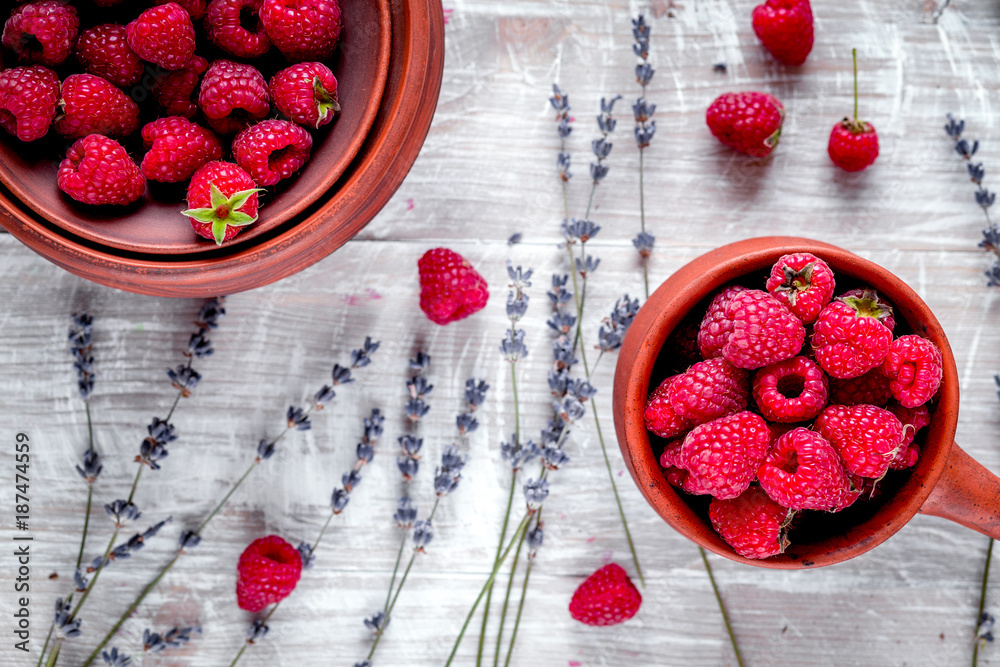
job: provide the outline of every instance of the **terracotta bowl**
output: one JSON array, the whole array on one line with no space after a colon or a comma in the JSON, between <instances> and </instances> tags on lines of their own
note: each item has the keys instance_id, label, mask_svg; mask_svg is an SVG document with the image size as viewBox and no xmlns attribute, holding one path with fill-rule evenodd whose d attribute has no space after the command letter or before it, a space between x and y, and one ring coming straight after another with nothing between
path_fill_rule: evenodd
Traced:
<instances>
[{"instance_id":1,"label":"terracotta bowl","mask_svg":"<svg viewBox=\"0 0 1000 667\"><path fill-rule=\"evenodd\" d=\"M667 523L700 546L733 560L762 567L789 569L831 565L864 553L890 538L918 512L944 517L995 538L1000 538L1000 481L953 443L959 407L958 377L954 357L939 321L912 289L889 271L838 247L807 239L786 237L765 237L736 242L705 254L678 270L656 290L639 312L625 338L617 364L614 387L614 417L619 443L630 474L647 500ZM672 372L672 350L663 346L671 332L691 313L701 312L719 287L749 277L750 283L762 285L767 271L782 254L809 251L827 261L836 275L839 291L861 283L873 286L895 306L898 332L916 333L933 341L943 353L944 375L917 465L908 471L892 471L883 481L884 491L876 501L858 504L841 513L818 516L808 529L806 522L791 534L792 544L784 554L763 560L751 560L738 555L716 534L707 517L708 496L688 496L666 483L657 459L664 442L646 431L643 413L649 391Z\"/></svg>"}]
</instances>

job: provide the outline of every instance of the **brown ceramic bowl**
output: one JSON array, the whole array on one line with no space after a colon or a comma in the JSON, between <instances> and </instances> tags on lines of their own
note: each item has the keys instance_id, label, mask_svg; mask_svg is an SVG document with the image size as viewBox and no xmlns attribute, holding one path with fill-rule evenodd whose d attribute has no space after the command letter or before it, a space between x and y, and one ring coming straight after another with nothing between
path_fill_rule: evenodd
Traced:
<instances>
[{"instance_id":1,"label":"brown ceramic bowl","mask_svg":"<svg viewBox=\"0 0 1000 667\"><path fill-rule=\"evenodd\" d=\"M733 560L757 566L786 569L831 565L864 553L890 538L918 512L944 517L1000 539L1000 481L953 443L959 406L958 378L954 358L942 327L928 307L909 286L887 270L838 247L807 239L786 237L765 237L745 240L718 248L681 268L658 288L638 313L624 341L617 366L614 387L614 415L618 438L628 469L646 499L668 524L702 547ZM707 517L707 498L680 493L666 482L657 459L663 443L646 431L643 414L648 393L670 373L671 350L663 348L669 334L690 314L704 308L707 299L721 286L746 278L762 286L765 274L781 255L805 251L825 259L836 275L839 290L864 283L873 287L894 304L898 329L928 337L943 353L944 373L918 463L909 471L894 471L882 481L886 491L876 500L852 507L838 514L817 515L808 529L805 522L791 534L792 544L784 554L763 560L747 559L735 553L715 532Z\"/></svg>"}]
</instances>

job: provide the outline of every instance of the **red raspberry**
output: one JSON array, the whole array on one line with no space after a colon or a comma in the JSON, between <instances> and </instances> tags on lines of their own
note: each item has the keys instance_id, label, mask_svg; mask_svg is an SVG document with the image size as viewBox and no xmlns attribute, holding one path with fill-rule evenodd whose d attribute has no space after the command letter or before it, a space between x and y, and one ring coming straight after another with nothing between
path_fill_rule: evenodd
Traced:
<instances>
[{"instance_id":1,"label":"red raspberry","mask_svg":"<svg viewBox=\"0 0 1000 667\"><path fill-rule=\"evenodd\" d=\"M208 0L155 0L154 4L159 5L163 5L172 1L181 6L189 15L192 21L200 20L206 16L207 6Z\"/></svg>"},{"instance_id":2,"label":"red raspberry","mask_svg":"<svg viewBox=\"0 0 1000 667\"><path fill-rule=\"evenodd\" d=\"M877 158L879 151L879 144L876 130L869 122L858 120L857 69L856 48L852 52L854 63L854 113L853 118L846 117L834 126L831 132L828 147L829 156L836 165L849 172L861 171L873 163Z\"/></svg>"},{"instance_id":3,"label":"red raspberry","mask_svg":"<svg viewBox=\"0 0 1000 667\"><path fill-rule=\"evenodd\" d=\"M270 186L277 184L280 180L290 177L308 161L312 145L312 139L308 132L296 124L281 120L266 120L246 128L237 135L232 146L235 161L252 176L259 185Z\"/></svg>"},{"instance_id":4,"label":"red raspberry","mask_svg":"<svg viewBox=\"0 0 1000 667\"><path fill-rule=\"evenodd\" d=\"M814 39L813 17L809 0L768 0L763 4L759 5L753 10L752 21L754 31L765 47L776 59L787 65L798 66L804 63L812 48Z\"/></svg>"},{"instance_id":5,"label":"red raspberry","mask_svg":"<svg viewBox=\"0 0 1000 667\"><path fill-rule=\"evenodd\" d=\"M842 379L857 377L880 365L885 358L892 340L892 330L883 323L891 314L891 307L880 301L873 290L867 290L860 296L841 296L823 310L814 325L812 343L817 361L829 375Z\"/></svg>"},{"instance_id":6,"label":"red raspberry","mask_svg":"<svg viewBox=\"0 0 1000 667\"><path fill-rule=\"evenodd\" d=\"M117 86L126 87L136 84L141 78L144 72L144 64L128 45L125 26L114 24L102 24L81 32L76 41L76 55L82 67L90 73L102 77Z\"/></svg>"},{"instance_id":7,"label":"red raspberry","mask_svg":"<svg viewBox=\"0 0 1000 667\"><path fill-rule=\"evenodd\" d=\"M337 81L330 69L321 63L315 62L308 62L293 65L275 74L270 81L270 93L274 103L280 112L292 121L307 127L318 128L333 121L335 111L340 111L340 106L337 100Z\"/></svg>"},{"instance_id":8,"label":"red raspberry","mask_svg":"<svg viewBox=\"0 0 1000 667\"><path fill-rule=\"evenodd\" d=\"M13 50L21 62L34 63L51 66L62 63L72 53L72 46L79 27L79 19L76 9L70 4L57 0L37 0L22 5L14 9L4 26L1 40L3 45Z\"/></svg>"},{"instance_id":9,"label":"red raspberry","mask_svg":"<svg viewBox=\"0 0 1000 667\"><path fill-rule=\"evenodd\" d=\"M250 59L262 56L270 49L271 44L260 21L258 13L263 0L211 0L208 6L205 24L208 37L213 43L226 52L237 57Z\"/></svg>"},{"instance_id":10,"label":"red raspberry","mask_svg":"<svg viewBox=\"0 0 1000 667\"><path fill-rule=\"evenodd\" d=\"M198 100L198 104L205 115L209 125L220 134L231 134L265 118L270 110L269 97L265 80L258 70L251 66L226 60L216 60L208 69L202 82Z\"/></svg>"},{"instance_id":11,"label":"red raspberry","mask_svg":"<svg viewBox=\"0 0 1000 667\"><path fill-rule=\"evenodd\" d=\"M127 205L139 199L145 190L145 180L140 170L119 143L102 135L92 134L75 142L68 150L66 158L60 163L57 174L58 187L75 200L92 205Z\"/></svg>"},{"instance_id":12,"label":"red raspberry","mask_svg":"<svg viewBox=\"0 0 1000 667\"><path fill-rule=\"evenodd\" d=\"M737 497L747 489L767 453L770 434L763 419L755 413L745 411L718 419L696 427L686 436L676 457L677 465L690 473L697 485L715 497L724 499Z\"/></svg>"},{"instance_id":13,"label":"red raspberry","mask_svg":"<svg viewBox=\"0 0 1000 667\"><path fill-rule=\"evenodd\" d=\"M668 444L661 454L660 464L664 469L663 473L668 483L683 490L691 495L707 495L711 493L710 489L704 487L685 469L678 467L677 460L684 440L676 440Z\"/></svg>"},{"instance_id":14,"label":"red raspberry","mask_svg":"<svg viewBox=\"0 0 1000 667\"><path fill-rule=\"evenodd\" d=\"M901 423L891 412L871 405L856 405L852 406L830 405L816 419L813 428L830 443L840 456L847 472L864 477L879 479L884 475L901 444L903 436Z\"/></svg>"},{"instance_id":15,"label":"red raspberry","mask_svg":"<svg viewBox=\"0 0 1000 667\"><path fill-rule=\"evenodd\" d=\"M289 62L316 61L325 60L331 56L337 44L341 29L341 12L337 0L264 0L260 10L260 19L272 43Z\"/></svg>"},{"instance_id":16,"label":"red raspberry","mask_svg":"<svg viewBox=\"0 0 1000 667\"><path fill-rule=\"evenodd\" d=\"M805 357L798 356L765 367L755 374L753 385L753 396L763 417L770 421L789 423L807 421L816 416L826 404L829 390L826 376L816 363Z\"/></svg>"},{"instance_id":17,"label":"red raspberry","mask_svg":"<svg viewBox=\"0 0 1000 667\"><path fill-rule=\"evenodd\" d=\"M830 402L836 404L847 405L868 404L883 407L891 400L892 396L889 386L889 381L879 367L857 377L846 379L830 378Z\"/></svg>"},{"instance_id":18,"label":"red raspberry","mask_svg":"<svg viewBox=\"0 0 1000 667\"><path fill-rule=\"evenodd\" d=\"M904 335L892 341L882 366L882 371L890 380L890 391L903 407L913 408L925 403L933 397L939 389L943 373L943 364L941 352L928 340L915 335Z\"/></svg>"},{"instance_id":19,"label":"red raspberry","mask_svg":"<svg viewBox=\"0 0 1000 667\"><path fill-rule=\"evenodd\" d=\"M782 256L772 268L766 284L767 291L774 297L783 303L806 324L813 323L822 309L831 301L835 287L835 280L831 269L824 261L807 252Z\"/></svg>"},{"instance_id":20,"label":"red raspberry","mask_svg":"<svg viewBox=\"0 0 1000 667\"><path fill-rule=\"evenodd\" d=\"M754 157L766 157L771 153L779 141L784 115L784 107L776 98L768 94L758 92L724 93L712 103L706 113L706 120L712 134L728 147Z\"/></svg>"},{"instance_id":21,"label":"red raspberry","mask_svg":"<svg viewBox=\"0 0 1000 667\"><path fill-rule=\"evenodd\" d=\"M213 161L198 169L193 175L187 191L188 209L181 213L188 216L196 233L205 238L212 239L219 245L235 236L246 226L256 221L258 217L258 189L252 178L237 165L220 161Z\"/></svg>"},{"instance_id":22,"label":"red raspberry","mask_svg":"<svg viewBox=\"0 0 1000 667\"><path fill-rule=\"evenodd\" d=\"M431 321L443 325L469 316L485 307L489 296L487 283L468 261L455 252L445 248L429 249L418 261L420 289L420 308Z\"/></svg>"},{"instance_id":23,"label":"red raspberry","mask_svg":"<svg viewBox=\"0 0 1000 667\"><path fill-rule=\"evenodd\" d=\"M574 619L589 626L606 626L619 624L633 617L640 608L642 597L622 567L614 563L610 563L590 575L575 591L569 605L569 612Z\"/></svg>"},{"instance_id":24,"label":"red raspberry","mask_svg":"<svg viewBox=\"0 0 1000 667\"><path fill-rule=\"evenodd\" d=\"M874 490L875 480L868 479L849 473L847 475L849 483L842 496L840 501L828 511L833 512L839 512L851 506L867 491L870 495Z\"/></svg>"},{"instance_id":25,"label":"red raspberry","mask_svg":"<svg viewBox=\"0 0 1000 667\"><path fill-rule=\"evenodd\" d=\"M741 411L746 409L749 391L748 373L744 370L736 367L723 358L718 358L696 363L684 373L676 377L668 389L668 399L677 415L698 424Z\"/></svg>"},{"instance_id":26,"label":"red raspberry","mask_svg":"<svg viewBox=\"0 0 1000 667\"><path fill-rule=\"evenodd\" d=\"M895 325L894 309L892 305L873 289L869 287L865 288L856 288L845 292L838 297L838 300L844 300L848 298L861 299L871 299L874 303L868 307L872 309L878 308L880 312L878 316L880 320L890 331L894 331Z\"/></svg>"},{"instance_id":27,"label":"red raspberry","mask_svg":"<svg viewBox=\"0 0 1000 667\"><path fill-rule=\"evenodd\" d=\"M238 560L236 591L238 605L241 609L252 612L259 612L269 605L282 601L294 590L301 576L302 565L300 553L281 537L273 535L254 540L243 552Z\"/></svg>"},{"instance_id":28,"label":"red raspberry","mask_svg":"<svg viewBox=\"0 0 1000 667\"><path fill-rule=\"evenodd\" d=\"M170 2L146 10L126 26L128 46L141 58L168 70L176 70L185 67L195 53L195 33L191 18L184 8L175 2Z\"/></svg>"},{"instance_id":29,"label":"red raspberry","mask_svg":"<svg viewBox=\"0 0 1000 667\"><path fill-rule=\"evenodd\" d=\"M61 116L55 121L54 126L57 132L66 137L73 139L81 138L91 134L103 134L109 136L130 136L139 126L139 107L119 89L101 77L88 74L74 74L66 78L62 85Z\"/></svg>"},{"instance_id":30,"label":"red raspberry","mask_svg":"<svg viewBox=\"0 0 1000 667\"><path fill-rule=\"evenodd\" d=\"M674 438L693 428L694 424L691 420L678 416L673 407L668 397L669 389L672 384L681 375L675 375L665 379L654 391L648 399L644 413L646 428L657 436L665 438Z\"/></svg>"},{"instance_id":31,"label":"red raspberry","mask_svg":"<svg viewBox=\"0 0 1000 667\"><path fill-rule=\"evenodd\" d=\"M901 444L889 466L892 469L904 469L912 467L917 463L920 453L920 447L914 441L916 434L923 428L930 424L930 414L926 404L913 408L906 408L894 402L888 409L901 421L903 435Z\"/></svg>"},{"instance_id":32,"label":"red raspberry","mask_svg":"<svg viewBox=\"0 0 1000 667\"><path fill-rule=\"evenodd\" d=\"M771 498L784 507L791 509L805 509L830 510L843 504L844 494L850 489L850 482L839 457L830 443L817 433L801 427L788 432L778 439L757 472L761 486Z\"/></svg>"},{"instance_id":33,"label":"red raspberry","mask_svg":"<svg viewBox=\"0 0 1000 667\"><path fill-rule=\"evenodd\" d=\"M697 336L698 346L704 359L708 359L722 356L722 350L732 331L732 320L726 315L726 310L730 302L735 295L749 290L743 286L735 285L726 288L716 294L711 301L703 318Z\"/></svg>"},{"instance_id":34,"label":"red raspberry","mask_svg":"<svg viewBox=\"0 0 1000 667\"><path fill-rule=\"evenodd\" d=\"M222 156L222 149L220 141L212 132L193 123L182 117L175 116L157 119L142 128L142 139L147 152L140 165L143 173L147 179L162 182L178 182L188 179L198 169L213 160L220 160Z\"/></svg>"},{"instance_id":35,"label":"red raspberry","mask_svg":"<svg viewBox=\"0 0 1000 667\"><path fill-rule=\"evenodd\" d=\"M182 116L189 119L193 118L197 112L198 108L193 98L193 94L198 85L200 77L208 68L209 64L207 60L199 56L194 56L183 68L169 72L161 77L157 78L152 89L152 95L163 112L169 116Z\"/></svg>"},{"instance_id":36,"label":"red raspberry","mask_svg":"<svg viewBox=\"0 0 1000 667\"><path fill-rule=\"evenodd\" d=\"M0 124L6 131L24 141L33 141L46 135L51 124L57 113L57 107L60 95L59 77L52 71L40 65L20 67L0 71Z\"/></svg>"},{"instance_id":37,"label":"red raspberry","mask_svg":"<svg viewBox=\"0 0 1000 667\"><path fill-rule=\"evenodd\" d=\"M747 558L760 559L783 553L790 543L787 534L787 529L794 512L776 503L758 485L749 488L737 498L725 500L713 498L709 507L709 517L716 532L733 548L736 553Z\"/></svg>"},{"instance_id":38,"label":"red raspberry","mask_svg":"<svg viewBox=\"0 0 1000 667\"><path fill-rule=\"evenodd\" d=\"M726 316L732 320L732 330L722 350L722 355L735 366L752 370L795 356L800 352L805 338L805 328L801 321L782 303L764 291L756 290L747 290L732 297L726 308Z\"/></svg>"}]
</instances>

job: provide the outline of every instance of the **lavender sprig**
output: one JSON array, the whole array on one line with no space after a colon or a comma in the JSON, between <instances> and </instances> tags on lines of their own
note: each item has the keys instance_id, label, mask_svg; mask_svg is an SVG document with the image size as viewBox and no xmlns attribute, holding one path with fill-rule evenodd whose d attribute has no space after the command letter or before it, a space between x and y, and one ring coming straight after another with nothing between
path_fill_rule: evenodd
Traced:
<instances>
[{"instance_id":1,"label":"lavender sprig","mask_svg":"<svg viewBox=\"0 0 1000 667\"><path fill-rule=\"evenodd\" d=\"M199 624L191 627L174 627L162 635L154 632L147 628L143 633L143 648L144 652L153 654L160 653L168 649L178 648L190 642L192 634L201 634L201 628Z\"/></svg>"},{"instance_id":2,"label":"lavender sprig","mask_svg":"<svg viewBox=\"0 0 1000 667\"><path fill-rule=\"evenodd\" d=\"M645 17L641 14L632 21L632 30L634 39L633 52L639 61L635 68L636 79L641 87L641 95L633 103L632 107L635 124L634 135L639 152L639 196L641 231L632 241L639 255L643 270L645 297L649 298L648 261L656 238L647 232L646 228L644 198L644 153L655 135L656 123L652 118L657 107L646 99L647 87L655 72L649 61L649 49L650 27L645 21Z\"/></svg>"},{"instance_id":3,"label":"lavender sprig","mask_svg":"<svg viewBox=\"0 0 1000 667\"><path fill-rule=\"evenodd\" d=\"M68 333L68 338L76 372L78 392L84 403L88 430L88 447L82 456L82 465L76 464L76 470L88 485L87 500L84 517L84 524L75 568L80 569L89 529L89 520L92 507L93 486L103 467L100 461L100 456L95 447L90 400L95 384L94 358L92 353L93 343L93 316L84 311L72 316L72 324Z\"/></svg>"}]
</instances>

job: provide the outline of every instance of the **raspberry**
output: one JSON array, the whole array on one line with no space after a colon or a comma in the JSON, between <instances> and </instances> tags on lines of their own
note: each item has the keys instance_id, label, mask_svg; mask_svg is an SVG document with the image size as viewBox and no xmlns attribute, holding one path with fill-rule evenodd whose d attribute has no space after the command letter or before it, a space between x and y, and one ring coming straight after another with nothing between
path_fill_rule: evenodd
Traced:
<instances>
[{"instance_id":1,"label":"raspberry","mask_svg":"<svg viewBox=\"0 0 1000 667\"><path fill-rule=\"evenodd\" d=\"M610 563L590 575L575 591L569 605L569 612L574 619L589 626L606 626L619 624L633 617L640 608L642 597L622 567L614 563Z\"/></svg>"},{"instance_id":2,"label":"raspberry","mask_svg":"<svg viewBox=\"0 0 1000 667\"><path fill-rule=\"evenodd\" d=\"M235 161L252 176L259 185L266 186L274 185L283 179L291 176L303 166L309 158L312 145L312 139L308 132L291 122L280 120L266 120L245 129L238 134L233 142L232 147Z\"/></svg>"},{"instance_id":3,"label":"raspberry","mask_svg":"<svg viewBox=\"0 0 1000 667\"><path fill-rule=\"evenodd\" d=\"M259 71L252 66L225 60L216 60L208 69L202 82L198 100L198 104L205 115L209 125L220 134L232 134L266 117L270 109L266 83Z\"/></svg>"},{"instance_id":4,"label":"raspberry","mask_svg":"<svg viewBox=\"0 0 1000 667\"><path fill-rule=\"evenodd\" d=\"M193 99L193 94L198 85L200 77L208 68L209 64L207 60L199 56L194 56L183 68L169 72L156 80L152 89L152 95L163 112L169 116L182 116L189 119L193 118L199 109Z\"/></svg>"},{"instance_id":5,"label":"raspberry","mask_svg":"<svg viewBox=\"0 0 1000 667\"><path fill-rule=\"evenodd\" d=\"M132 86L140 80L144 72L144 64L128 45L125 26L114 24L102 24L81 32L76 41L76 55L82 67L90 73L102 77L117 86L123 87Z\"/></svg>"},{"instance_id":6,"label":"raspberry","mask_svg":"<svg viewBox=\"0 0 1000 667\"><path fill-rule=\"evenodd\" d=\"M260 10L260 19L272 43L289 62L320 61L329 58L335 49L341 30L341 14L339 4L334 0L264 0Z\"/></svg>"},{"instance_id":7,"label":"raspberry","mask_svg":"<svg viewBox=\"0 0 1000 667\"><path fill-rule=\"evenodd\" d=\"M189 15L192 21L200 20L206 16L208 0L155 0L154 4L159 5L163 5L172 1L181 6Z\"/></svg>"},{"instance_id":8,"label":"raspberry","mask_svg":"<svg viewBox=\"0 0 1000 667\"><path fill-rule=\"evenodd\" d=\"M679 453L676 457L677 466L688 471L697 485L713 496L722 499L735 498L746 490L766 456L770 434L763 419L755 413L745 411L718 419L696 427L685 437Z\"/></svg>"},{"instance_id":9,"label":"raspberry","mask_svg":"<svg viewBox=\"0 0 1000 667\"><path fill-rule=\"evenodd\" d=\"M298 551L282 538L274 534L254 541L243 551L238 561L236 591L238 605L241 609L252 612L259 612L269 605L279 602L287 597L295 588L300 578L302 566L301 557Z\"/></svg>"},{"instance_id":10,"label":"raspberry","mask_svg":"<svg viewBox=\"0 0 1000 667\"><path fill-rule=\"evenodd\" d=\"M858 119L857 53L855 48L852 53L854 65L854 111L853 118L846 117L832 128L828 146L828 154L834 163L846 171L853 172L863 170L875 161L879 152L878 134L870 123Z\"/></svg>"},{"instance_id":11,"label":"raspberry","mask_svg":"<svg viewBox=\"0 0 1000 667\"><path fill-rule=\"evenodd\" d=\"M51 124L57 113L57 107L60 95L60 86L58 77L52 70L40 65L20 67L0 71L0 125L8 132L25 142L34 141L46 135Z\"/></svg>"},{"instance_id":12,"label":"raspberry","mask_svg":"<svg viewBox=\"0 0 1000 667\"><path fill-rule=\"evenodd\" d=\"M242 58L255 58L264 55L270 48L271 44L260 21L258 13L263 0L211 0L208 6L205 22L208 38L221 49L232 55Z\"/></svg>"},{"instance_id":13,"label":"raspberry","mask_svg":"<svg viewBox=\"0 0 1000 667\"><path fill-rule=\"evenodd\" d=\"M755 157L766 157L771 153L779 141L784 115L784 107L777 99L770 95L758 92L724 93L711 104L706 113L706 120L712 134L728 147Z\"/></svg>"},{"instance_id":14,"label":"raspberry","mask_svg":"<svg viewBox=\"0 0 1000 667\"><path fill-rule=\"evenodd\" d=\"M891 307L879 300L874 290L866 290L859 296L841 296L823 310L814 325L812 344L818 362L829 375L842 379L857 377L880 365L885 358L892 340L892 330L882 322L891 315Z\"/></svg>"},{"instance_id":15,"label":"raspberry","mask_svg":"<svg viewBox=\"0 0 1000 667\"><path fill-rule=\"evenodd\" d=\"M647 401L644 416L646 428L657 436L665 438L674 438L693 428L694 424L691 420L678 416L673 407L668 397L670 385L681 375L676 375L667 378L656 388Z\"/></svg>"},{"instance_id":16,"label":"raspberry","mask_svg":"<svg viewBox=\"0 0 1000 667\"><path fill-rule=\"evenodd\" d=\"M722 356L722 350L732 331L732 320L725 314L729 303L735 295L749 290L744 287L736 285L725 288L714 296L707 309L698 331L697 342L703 358L708 359Z\"/></svg>"},{"instance_id":17,"label":"raspberry","mask_svg":"<svg viewBox=\"0 0 1000 667\"><path fill-rule=\"evenodd\" d=\"M870 405L856 405L852 406L830 405L816 419L813 428L830 443L840 456L847 472L864 477L879 479L884 475L901 444L903 436L900 421L889 411Z\"/></svg>"},{"instance_id":18,"label":"raspberry","mask_svg":"<svg viewBox=\"0 0 1000 667\"><path fill-rule=\"evenodd\" d=\"M57 174L58 187L75 200L92 205L127 205L139 199L145 190L145 180L141 172L119 143L102 135L92 134L75 142L68 150L66 158L60 163Z\"/></svg>"},{"instance_id":19,"label":"raspberry","mask_svg":"<svg viewBox=\"0 0 1000 667\"><path fill-rule=\"evenodd\" d=\"M128 46L141 58L168 70L182 69L191 60L195 50L195 33L191 18L184 8L175 2L170 2L146 10L126 26Z\"/></svg>"},{"instance_id":20,"label":"raspberry","mask_svg":"<svg viewBox=\"0 0 1000 667\"><path fill-rule=\"evenodd\" d=\"M763 4L759 5L753 10L752 21L754 31L766 49L779 61L787 65L798 66L804 63L812 48L814 39L813 17L809 0L768 0Z\"/></svg>"},{"instance_id":21,"label":"raspberry","mask_svg":"<svg viewBox=\"0 0 1000 667\"><path fill-rule=\"evenodd\" d=\"M487 283L468 261L456 253L446 248L429 249L418 261L419 279L421 291L420 296L420 308L431 321L441 325L465 318L485 307L489 296Z\"/></svg>"},{"instance_id":22,"label":"raspberry","mask_svg":"<svg viewBox=\"0 0 1000 667\"><path fill-rule=\"evenodd\" d=\"M256 221L258 217L258 189L252 178L237 165L220 161L212 161L203 166L193 174L187 192L188 209L181 213L189 217L195 232L205 238L212 239L219 245L235 236L246 226Z\"/></svg>"},{"instance_id":23,"label":"raspberry","mask_svg":"<svg viewBox=\"0 0 1000 667\"><path fill-rule=\"evenodd\" d=\"M663 473L668 483L683 490L691 495L710 495L710 489L701 486L695 478L686 470L677 466L677 458L680 453L683 440L676 440L668 444L662 453L660 459L660 464L664 469Z\"/></svg>"},{"instance_id":24,"label":"raspberry","mask_svg":"<svg viewBox=\"0 0 1000 667\"><path fill-rule=\"evenodd\" d=\"M318 128L333 121L335 111L340 111L340 106L337 100L337 81L330 69L321 63L315 62L294 64L272 76L269 87L274 104L280 112L292 121L307 127Z\"/></svg>"},{"instance_id":25,"label":"raspberry","mask_svg":"<svg viewBox=\"0 0 1000 667\"><path fill-rule=\"evenodd\" d=\"M21 62L54 66L63 62L70 54L79 26L79 19L76 9L67 3L57 0L37 0L22 5L14 9L4 26L1 40L3 45L13 50Z\"/></svg>"},{"instance_id":26,"label":"raspberry","mask_svg":"<svg viewBox=\"0 0 1000 667\"><path fill-rule=\"evenodd\" d=\"M845 379L830 378L830 403L847 405L868 404L883 407L891 400L892 396L889 386L889 381L879 367L857 377Z\"/></svg>"},{"instance_id":27,"label":"raspberry","mask_svg":"<svg viewBox=\"0 0 1000 667\"><path fill-rule=\"evenodd\" d=\"M805 328L801 321L783 304L767 293L759 290L747 290L732 297L726 308L725 314L732 322L732 330L722 349L722 355L735 366L752 370L795 356L800 352L805 338Z\"/></svg>"},{"instance_id":28,"label":"raspberry","mask_svg":"<svg viewBox=\"0 0 1000 667\"><path fill-rule=\"evenodd\" d=\"M758 485L749 488L737 498L725 500L713 498L709 507L709 517L716 532L733 548L736 553L747 558L760 559L783 553L790 543L786 531L794 512L774 502Z\"/></svg>"},{"instance_id":29,"label":"raspberry","mask_svg":"<svg viewBox=\"0 0 1000 667\"><path fill-rule=\"evenodd\" d=\"M778 439L757 472L761 486L768 496L784 507L791 509L806 509L829 510L841 505L845 494L850 488L850 481L833 446L819 434L799 426Z\"/></svg>"},{"instance_id":30,"label":"raspberry","mask_svg":"<svg viewBox=\"0 0 1000 667\"><path fill-rule=\"evenodd\" d=\"M923 428L930 424L930 413L926 404L913 408L907 408L895 403L886 408L897 417L902 425L902 439L899 449L888 466L893 469L904 469L912 467L919 460L920 448L914 441L916 434Z\"/></svg>"},{"instance_id":31,"label":"raspberry","mask_svg":"<svg viewBox=\"0 0 1000 667\"><path fill-rule=\"evenodd\" d=\"M220 141L213 133L182 117L175 116L158 119L146 125L142 130L142 139L147 152L140 166L143 173L147 179L162 182L179 182L187 179L198 169L213 160L220 160L222 156L222 149Z\"/></svg>"},{"instance_id":32,"label":"raspberry","mask_svg":"<svg viewBox=\"0 0 1000 667\"><path fill-rule=\"evenodd\" d=\"M680 417L700 424L721 417L741 411L746 408L749 391L748 375L746 371L734 366L724 359L718 358L696 363L684 373L676 377L668 389L668 399L676 414Z\"/></svg>"},{"instance_id":33,"label":"raspberry","mask_svg":"<svg viewBox=\"0 0 1000 667\"><path fill-rule=\"evenodd\" d=\"M933 397L939 389L943 374L942 355L935 345L928 340L915 335L904 335L891 342L882 366L882 371L890 381L889 386L892 394L905 408L913 408L925 403Z\"/></svg>"},{"instance_id":34,"label":"raspberry","mask_svg":"<svg viewBox=\"0 0 1000 667\"><path fill-rule=\"evenodd\" d=\"M132 134L139 126L139 107L119 89L103 78L89 74L74 74L66 78L62 85L61 116L54 122L54 127L61 135L73 139L81 138L93 134L124 137Z\"/></svg>"},{"instance_id":35,"label":"raspberry","mask_svg":"<svg viewBox=\"0 0 1000 667\"><path fill-rule=\"evenodd\" d=\"M826 404L829 390L826 376L817 364L805 357L798 356L765 367L756 373L753 382L753 395L763 417L767 420L784 423L800 422L810 420L818 414Z\"/></svg>"},{"instance_id":36,"label":"raspberry","mask_svg":"<svg viewBox=\"0 0 1000 667\"><path fill-rule=\"evenodd\" d=\"M847 473L849 485L844 491L839 502L828 511L833 512L839 512L853 505L862 495L867 490L870 494L875 488L869 484L876 484L875 480L868 479L849 473Z\"/></svg>"},{"instance_id":37,"label":"raspberry","mask_svg":"<svg viewBox=\"0 0 1000 667\"><path fill-rule=\"evenodd\" d=\"M875 304L868 306L874 310L877 307L880 311L878 315L880 321L891 331L895 331L895 323L894 310L891 304L873 289L869 287L852 289L840 295L837 300L844 300L848 298L863 299L871 299Z\"/></svg>"},{"instance_id":38,"label":"raspberry","mask_svg":"<svg viewBox=\"0 0 1000 667\"><path fill-rule=\"evenodd\" d=\"M796 253L781 257L772 268L766 284L766 289L770 294L788 307L805 324L813 323L822 309L831 301L835 287L834 276L829 266L822 260L808 253Z\"/></svg>"}]
</instances>

